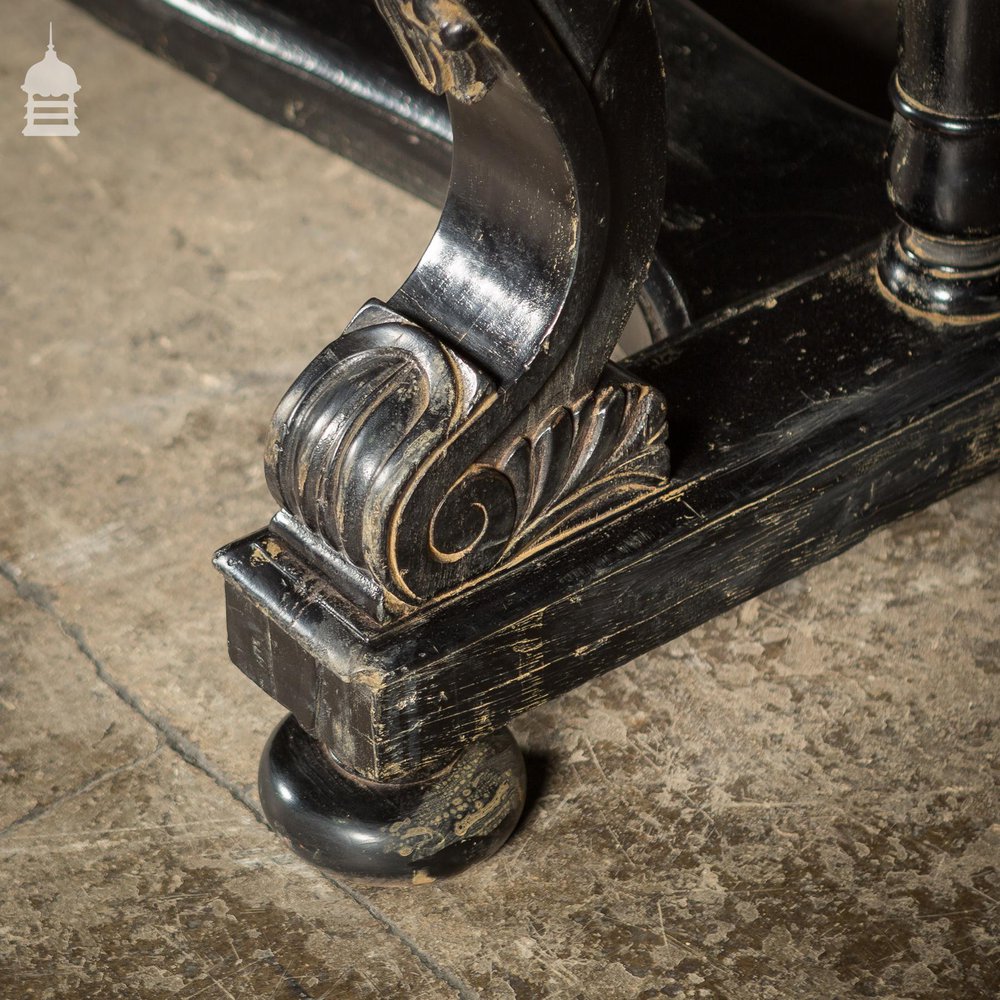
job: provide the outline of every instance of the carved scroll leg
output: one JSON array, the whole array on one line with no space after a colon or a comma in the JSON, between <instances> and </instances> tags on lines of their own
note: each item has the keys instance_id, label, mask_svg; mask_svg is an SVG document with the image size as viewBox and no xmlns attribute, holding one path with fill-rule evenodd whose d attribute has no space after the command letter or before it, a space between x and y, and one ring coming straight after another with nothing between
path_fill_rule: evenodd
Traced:
<instances>
[{"instance_id":1,"label":"carved scroll leg","mask_svg":"<svg viewBox=\"0 0 1000 1000\"><path fill-rule=\"evenodd\" d=\"M663 193L664 119L659 54L648 4L598 0L566 9L553 28L549 4L521 0L376 0L422 83L447 95L455 139L451 188L437 230L412 274L387 304L372 300L298 378L276 410L264 466L279 510L267 528L222 550L215 561L226 577L230 658L240 669L293 714L274 733L262 760L258 784L265 814L298 854L351 876L421 882L454 873L494 852L510 834L525 802L524 762L506 729L489 736L490 712L472 729L453 716L436 728L426 724L434 709L468 698L467 678L455 677L428 691L422 673L458 629L473 646L484 626L475 620L454 622L445 634L420 635L419 624L433 605L457 607L487 581L640 503L668 480L665 402L654 389L606 363L635 302L653 252Z\"/></svg>"},{"instance_id":2,"label":"carved scroll leg","mask_svg":"<svg viewBox=\"0 0 1000 1000\"><path fill-rule=\"evenodd\" d=\"M368 781L346 770L323 743L310 737L290 714L273 732L262 757L258 780L261 803L270 825L306 860L359 879L424 884L455 874L495 853L511 835L525 803L526 778L523 756L509 730L504 729L464 749L444 770L397 783Z\"/></svg>"},{"instance_id":3,"label":"carved scroll leg","mask_svg":"<svg viewBox=\"0 0 1000 1000\"><path fill-rule=\"evenodd\" d=\"M880 256L879 273L883 285L903 304L919 311L956 319L977 320L1000 313L1000 46L994 24L997 15L994 0L900 0L900 63L890 90L895 109L889 153L889 196L903 224L889 236Z\"/></svg>"}]
</instances>

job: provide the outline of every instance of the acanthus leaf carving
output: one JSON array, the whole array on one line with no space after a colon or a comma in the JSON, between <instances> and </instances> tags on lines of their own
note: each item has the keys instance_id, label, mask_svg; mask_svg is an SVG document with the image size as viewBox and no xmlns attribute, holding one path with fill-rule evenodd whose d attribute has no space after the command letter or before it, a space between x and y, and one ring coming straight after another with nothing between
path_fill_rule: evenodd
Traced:
<instances>
[{"instance_id":1,"label":"acanthus leaf carving","mask_svg":"<svg viewBox=\"0 0 1000 1000\"><path fill-rule=\"evenodd\" d=\"M506 435L454 475L448 454L497 400L495 384L454 349L374 301L363 309L344 336L324 350L294 385L276 412L267 449L268 480L275 497L296 522L380 588L391 611L402 612L449 588L497 568L660 487L667 473L665 404L657 392L614 371L593 393L552 409L527 429ZM288 536L288 518L276 518L275 527ZM290 540L302 546L302 533Z\"/></svg>"},{"instance_id":2,"label":"acanthus leaf carving","mask_svg":"<svg viewBox=\"0 0 1000 1000\"><path fill-rule=\"evenodd\" d=\"M663 485L669 469L666 408L662 395L648 386L630 380L618 371L590 394L553 410L530 433L515 440L496 461L496 465L513 482L519 511L508 554L531 548L586 521L599 518L603 508L618 509L623 498L632 502Z\"/></svg>"},{"instance_id":3,"label":"acanthus leaf carving","mask_svg":"<svg viewBox=\"0 0 1000 1000\"><path fill-rule=\"evenodd\" d=\"M620 5L595 74L583 73L535 0L375 0L422 84L448 96L455 140L451 186L436 232L417 266L387 304L371 301L299 377L276 411L266 459L269 488L281 507L271 528L374 618L403 614L467 585L626 507L662 486L669 474L664 400L606 362L634 303L653 250L662 197L663 117L659 52L647 3Z\"/></svg>"},{"instance_id":4,"label":"acanthus leaf carving","mask_svg":"<svg viewBox=\"0 0 1000 1000\"><path fill-rule=\"evenodd\" d=\"M378 9L391 28L417 79L427 90L440 95L448 93L464 103L471 104L481 99L492 85L496 77L490 43L469 11L453 0L375 0Z\"/></svg>"}]
</instances>

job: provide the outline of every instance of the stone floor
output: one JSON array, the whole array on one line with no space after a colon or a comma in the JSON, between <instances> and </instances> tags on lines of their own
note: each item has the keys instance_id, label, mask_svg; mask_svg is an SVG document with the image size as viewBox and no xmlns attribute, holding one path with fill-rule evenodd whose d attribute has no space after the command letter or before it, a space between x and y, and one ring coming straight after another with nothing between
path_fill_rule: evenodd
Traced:
<instances>
[{"instance_id":1,"label":"stone floor","mask_svg":"<svg viewBox=\"0 0 1000 1000\"><path fill-rule=\"evenodd\" d=\"M30 998L595 998L988 998L1000 993L1000 820L998 808L998 572L1000 481L994 477L886 530L839 558L521 720L515 729L539 770L532 805L513 841L491 862L453 881L416 889L365 889L343 883L296 860L261 822L253 783L260 747L282 712L227 663L221 581L209 566L212 550L271 515L259 459L266 420L287 383L369 295L390 293L434 226L433 211L297 136L266 123L136 49L57 0L1 0L0 78L4 124L0 132L0 468L0 630L0 998ZM42 53L51 16L59 52L81 77L79 138L31 140L20 137L20 76Z\"/></svg>"}]
</instances>

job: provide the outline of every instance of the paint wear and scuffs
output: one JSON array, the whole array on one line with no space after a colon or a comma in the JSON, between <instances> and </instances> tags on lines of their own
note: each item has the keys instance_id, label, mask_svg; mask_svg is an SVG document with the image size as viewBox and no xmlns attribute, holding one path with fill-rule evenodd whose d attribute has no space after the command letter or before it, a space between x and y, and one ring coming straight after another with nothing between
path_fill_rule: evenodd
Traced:
<instances>
[{"instance_id":1,"label":"paint wear and scuffs","mask_svg":"<svg viewBox=\"0 0 1000 1000\"><path fill-rule=\"evenodd\" d=\"M453 845L469 839L487 837L524 806L524 789L505 768L510 762L507 755L496 758L491 744L471 746L443 775L436 777L430 792L414 813L387 827L384 850L415 861L428 859Z\"/></svg>"}]
</instances>

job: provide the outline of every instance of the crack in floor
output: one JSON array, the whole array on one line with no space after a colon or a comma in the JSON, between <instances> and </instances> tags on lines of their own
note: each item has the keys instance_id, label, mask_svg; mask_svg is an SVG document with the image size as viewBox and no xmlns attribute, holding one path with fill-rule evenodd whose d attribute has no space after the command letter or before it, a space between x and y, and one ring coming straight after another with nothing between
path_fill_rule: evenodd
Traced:
<instances>
[{"instance_id":1,"label":"crack in floor","mask_svg":"<svg viewBox=\"0 0 1000 1000\"><path fill-rule=\"evenodd\" d=\"M0 840L18 828L33 821L44 817L63 804L80 796L127 770L143 766L159 754L163 748L163 744L158 742L156 748L151 752L97 774L78 786L53 798L47 802L38 804L0 829Z\"/></svg>"},{"instance_id":2,"label":"crack in floor","mask_svg":"<svg viewBox=\"0 0 1000 1000\"><path fill-rule=\"evenodd\" d=\"M182 734L168 719L146 707L137 696L111 674L90 646L81 627L61 615L47 589L29 580L10 562L0 559L0 576L10 583L18 597L52 618L64 635L74 643L78 651L92 666L98 679L113 691L116 696L160 734L165 745L190 765L200 771L251 813L258 822L267 827L263 812L244 787L233 781L205 756L197 744ZM453 989L462 1000L478 1000L479 995L455 973L438 963L372 902L359 892L327 872L316 869L317 874L360 906L390 934L408 949L417 961L438 979ZM28 815L8 826L3 832L30 820ZM86 788L80 788L70 795L82 793ZM93 783L103 779L100 775Z\"/></svg>"}]
</instances>

